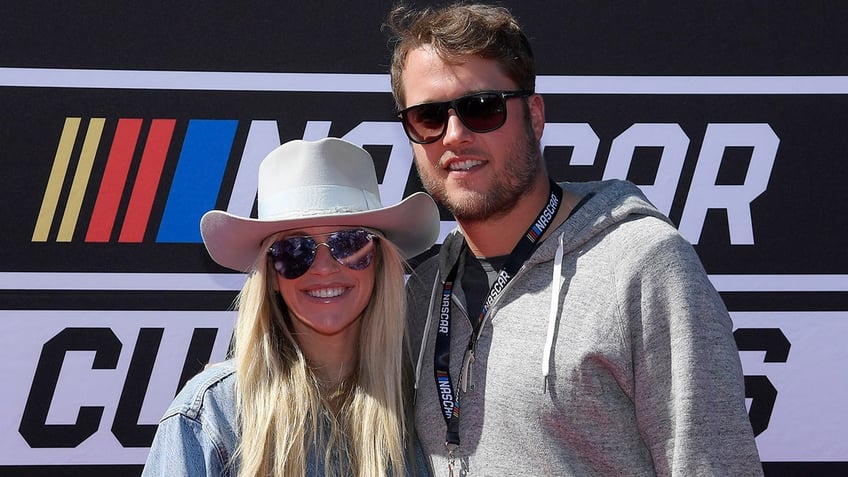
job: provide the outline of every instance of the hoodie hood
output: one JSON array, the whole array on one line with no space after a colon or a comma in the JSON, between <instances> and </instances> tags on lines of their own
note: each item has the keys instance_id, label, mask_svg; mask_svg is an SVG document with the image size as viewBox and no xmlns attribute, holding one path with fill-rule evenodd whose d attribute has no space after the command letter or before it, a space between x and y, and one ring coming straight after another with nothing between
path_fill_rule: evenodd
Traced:
<instances>
[{"instance_id":1,"label":"hoodie hood","mask_svg":"<svg viewBox=\"0 0 848 477\"><path fill-rule=\"evenodd\" d=\"M588 182L562 182L557 184L565 191L583 197L591 195L571 216L540 243L536 251L525 264L532 265L552 260L560 243L565 254L578 248L606 229L620 223L641 216L652 216L669 223L669 219L655 208L638 187L630 182L616 179ZM441 253L439 258L441 275L446 275L461 251L465 240L457 227L445 239L441 247L446 249L448 253Z\"/></svg>"}]
</instances>

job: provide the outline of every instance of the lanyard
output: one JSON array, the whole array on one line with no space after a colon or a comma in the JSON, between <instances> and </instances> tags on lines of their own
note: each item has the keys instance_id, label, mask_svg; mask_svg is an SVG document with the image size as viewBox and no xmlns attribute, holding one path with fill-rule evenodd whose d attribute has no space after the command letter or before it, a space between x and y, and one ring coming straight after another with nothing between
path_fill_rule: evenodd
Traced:
<instances>
[{"instance_id":1,"label":"lanyard","mask_svg":"<svg viewBox=\"0 0 848 477\"><path fill-rule=\"evenodd\" d=\"M464 393L471 378L471 369L477 344L490 308L523 264L533 252L539 239L544 233L557 213L561 203L563 190L551 180L549 201L538 215L536 219L512 251L491 288L473 329L466 351L459 377L460 388ZM434 376L444 419L447 427L446 436L446 445L449 451L450 469L453 465L453 452L459 445L460 392L455 392L450 373L450 334L451 308L450 303L459 263L458 259L454 264L444 282L440 310L440 319L435 343L434 364Z\"/></svg>"}]
</instances>

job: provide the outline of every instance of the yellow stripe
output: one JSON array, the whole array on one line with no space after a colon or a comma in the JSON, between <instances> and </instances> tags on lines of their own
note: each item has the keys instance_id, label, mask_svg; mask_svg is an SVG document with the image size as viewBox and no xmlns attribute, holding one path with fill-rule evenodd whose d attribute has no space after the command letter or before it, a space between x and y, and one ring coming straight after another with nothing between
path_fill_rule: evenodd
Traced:
<instances>
[{"instance_id":1,"label":"yellow stripe","mask_svg":"<svg viewBox=\"0 0 848 477\"><path fill-rule=\"evenodd\" d=\"M68 200L59 229L57 238L57 242L70 242L73 237L85 193L89 180L95 157L105 123L105 118L91 118L83 145L77 169L75 173Z\"/></svg>"},{"instance_id":2,"label":"yellow stripe","mask_svg":"<svg viewBox=\"0 0 848 477\"><path fill-rule=\"evenodd\" d=\"M48 237L69 163L75 139L79 129L81 118L67 117L65 122L56 152L53 164L32 238L32 242L46 242Z\"/></svg>"}]
</instances>

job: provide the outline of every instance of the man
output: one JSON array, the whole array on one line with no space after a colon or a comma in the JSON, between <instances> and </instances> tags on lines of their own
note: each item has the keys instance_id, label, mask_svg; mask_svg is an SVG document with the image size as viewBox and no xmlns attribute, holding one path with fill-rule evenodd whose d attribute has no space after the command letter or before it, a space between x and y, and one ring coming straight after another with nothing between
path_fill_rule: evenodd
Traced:
<instances>
[{"instance_id":1,"label":"man","mask_svg":"<svg viewBox=\"0 0 848 477\"><path fill-rule=\"evenodd\" d=\"M535 92L534 59L527 39L508 10L484 5L455 5L417 10L395 7L387 23L397 38L391 68L392 87L404 128L412 143L417 170L426 189L454 215L460 227L446 238L438 255L419 265L408 283L413 358L416 362L416 427L436 475L712 475L737 476L763 474L744 404L743 377L728 313L692 247L633 185L624 181L555 184L549 179L539 146L545 121L544 99Z\"/></svg>"}]
</instances>

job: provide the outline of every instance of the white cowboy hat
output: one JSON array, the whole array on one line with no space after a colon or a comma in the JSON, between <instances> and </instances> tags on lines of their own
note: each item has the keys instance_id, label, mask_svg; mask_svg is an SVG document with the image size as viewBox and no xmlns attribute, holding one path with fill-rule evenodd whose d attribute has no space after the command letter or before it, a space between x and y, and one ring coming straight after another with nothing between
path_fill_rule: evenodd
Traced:
<instances>
[{"instance_id":1,"label":"white cowboy hat","mask_svg":"<svg viewBox=\"0 0 848 477\"><path fill-rule=\"evenodd\" d=\"M219 210L208 211L201 219L200 226L202 238L211 258L222 266L247 273L259 256L263 241L277 232L316 226L339 226L366 227L379 230L400 249L406 259L425 251L435 243L439 232L439 214L436 204L430 196L422 192L415 193L395 205L384 207L380 198L373 161L369 153L360 147L338 138L327 138L316 141L294 140L281 145L266 156L260 165L258 176L258 219L241 217Z\"/></svg>"}]
</instances>

